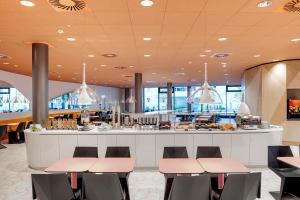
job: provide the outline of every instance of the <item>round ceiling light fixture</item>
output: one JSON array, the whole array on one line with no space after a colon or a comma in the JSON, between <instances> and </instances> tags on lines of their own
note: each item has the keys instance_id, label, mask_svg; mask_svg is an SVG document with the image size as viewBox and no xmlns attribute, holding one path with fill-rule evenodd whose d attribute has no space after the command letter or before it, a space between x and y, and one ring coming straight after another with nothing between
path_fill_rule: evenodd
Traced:
<instances>
[{"instance_id":1,"label":"round ceiling light fixture","mask_svg":"<svg viewBox=\"0 0 300 200\"><path fill-rule=\"evenodd\" d=\"M299 42L300 40L300 38L295 38L290 40L292 42Z\"/></svg>"},{"instance_id":2,"label":"round ceiling light fixture","mask_svg":"<svg viewBox=\"0 0 300 200\"><path fill-rule=\"evenodd\" d=\"M20 3L22 5L28 7L33 7L36 5L32 2L27 0L21 0Z\"/></svg>"},{"instance_id":3,"label":"round ceiling light fixture","mask_svg":"<svg viewBox=\"0 0 300 200\"><path fill-rule=\"evenodd\" d=\"M64 32L64 30L62 29L58 29L57 32L59 34L63 34Z\"/></svg>"},{"instance_id":4,"label":"round ceiling light fixture","mask_svg":"<svg viewBox=\"0 0 300 200\"><path fill-rule=\"evenodd\" d=\"M220 37L222 38L218 38L218 41L226 41L228 39L225 37Z\"/></svg>"},{"instance_id":5,"label":"round ceiling light fixture","mask_svg":"<svg viewBox=\"0 0 300 200\"><path fill-rule=\"evenodd\" d=\"M257 3L257 7L262 8L268 7L272 5L272 1L264 0L262 1L261 1Z\"/></svg>"},{"instance_id":6,"label":"round ceiling light fixture","mask_svg":"<svg viewBox=\"0 0 300 200\"><path fill-rule=\"evenodd\" d=\"M72 42L77 40L75 39L77 38L70 37L68 37L67 40Z\"/></svg>"},{"instance_id":7,"label":"round ceiling light fixture","mask_svg":"<svg viewBox=\"0 0 300 200\"><path fill-rule=\"evenodd\" d=\"M117 57L117 54L111 53L105 53L107 54L102 54L103 57L108 58L113 58Z\"/></svg>"},{"instance_id":8,"label":"round ceiling light fixture","mask_svg":"<svg viewBox=\"0 0 300 200\"><path fill-rule=\"evenodd\" d=\"M140 3L141 5L145 7L149 7L153 6L154 2L151 0L142 0Z\"/></svg>"}]
</instances>

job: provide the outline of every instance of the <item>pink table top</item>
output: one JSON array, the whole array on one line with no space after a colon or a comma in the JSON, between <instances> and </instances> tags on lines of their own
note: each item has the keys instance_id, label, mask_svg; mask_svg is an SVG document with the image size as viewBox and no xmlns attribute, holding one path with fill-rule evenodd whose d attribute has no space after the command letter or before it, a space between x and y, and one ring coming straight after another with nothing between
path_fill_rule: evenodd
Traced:
<instances>
[{"instance_id":1,"label":"pink table top","mask_svg":"<svg viewBox=\"0 0 300 200\"><path fill-rule=\"evenodd\" d=\"M199 158L197 160L203 168L206 171L210 173L248 173L251 171L241 163L238 161L226 158Z\"/></svg>"},{"instance_id":2,"label":"pink table top","mask_svg":"<svg viewBox=\"0 0 300 200\"><path fill-rule=\"evenodd\" d=\"M187 174L194 173L192 174L204 173L204 171L203 169L195 159L188 159L190 158L184 159L179 158L177 159L161 159L159 162L159 171L162 173L166 173L173 174L171 173L178 174L182 174L189 173Z\"/></svg>"},{"instance_id":3,"label":"pink table top","mask_svg":"<svg viewBox=\"0 0 300 200\"><path fill-rule=\"evenodd\" d=\"M100 158L90 167L89 171L91 172L98 173L128 173L133 171L135 162L133 158Z\"/></svg>"},{"instance_id":4,"label":"pink table top","mask_svg":"<svg viewBox=\"0 0 300 200\"><path fill-rule=\"evenodd\" d=\"M300 157L277 157L277 159L288 164L298 168L300 168Z\"/></svg>"},{"instance_id":5,"label":"pink table top","mask_svg":"<svg viewBox=\"0 0 300 200\"><path fill-rule=\"evenodd\" d=\"M88 171L91 166L99 159L97 158L67 158L57 161L49 166L45 171L48 172L83 172Z\"/></svg>"}]
</instances>

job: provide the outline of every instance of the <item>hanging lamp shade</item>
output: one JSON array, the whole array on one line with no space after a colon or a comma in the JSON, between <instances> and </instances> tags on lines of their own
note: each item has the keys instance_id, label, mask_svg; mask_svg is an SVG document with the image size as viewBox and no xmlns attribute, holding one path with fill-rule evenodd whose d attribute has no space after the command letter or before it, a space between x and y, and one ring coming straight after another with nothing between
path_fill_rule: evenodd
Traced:
<instances>
[{"instance_id":1,"label":"hanging lamp shade","mask_svg":"<svg viewBox=\"0 0 300 200\"><path fill-rule=\"evenodd\" d=\"M96 92L94 90L87 86L86 81L86 65L87 64L83 63L83 74L82 85L75 91L75 95L78 95L78 105L91 105L96 103L98 99Z\"/></svg>"},{"instance_id":2,"label":"hanging lamp shade","mask_svg":"<svg viewBox=\"0 0 300 200\"><path fill-rule=\"evenodd\" d=\"M242 95L242 99L239 109L238 113L244 115L249 115L251 114L249 106L246 104L245 99L244 92Z\"/></svg>"},{"instance_id":3,"label":"hanging lamp shade","mask_svg":"<svg viewBox=\"0 0 300 200\"><path fill-rule=\"evenodd\" d=\"M10 101L10 103L16 104L23 103L23 101L20 97L17 90L16 91L15 95Z\"/></svg>"},{"instance_id":4,"label":"hanging lamp shade","mask_svg":"<svg viewBox=\"0 0 300 200\"><path fill-rule=\"evenodd\" d=\"M189 97L188 98L188 102L191 103L210 104L222 104L222 100L221 97L215 88L210 86L208 83L207 78L207 63L205 63L205 73L204 82L202 86L198 89ZM200 94L199 102L197 102L197 95Z\"/></svg>"},{"instance_id":5,"label":"hanging lamp shade","mask_svg":"<svg viewBox=\"0 0 300 200\"><path fill-rule=\"evenodd\" d=\"M136 100L132 93L133 93L133 89L130 90L130 95L125 101L125 103L129 103L132 104L136 103Z\"/></svg>"}]
</instances>

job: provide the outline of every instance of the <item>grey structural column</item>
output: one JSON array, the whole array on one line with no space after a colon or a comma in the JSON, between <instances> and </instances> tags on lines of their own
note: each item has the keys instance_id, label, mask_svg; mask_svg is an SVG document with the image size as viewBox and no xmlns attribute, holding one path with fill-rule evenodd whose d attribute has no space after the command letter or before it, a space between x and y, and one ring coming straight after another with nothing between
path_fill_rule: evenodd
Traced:
<instances>
[{"instance_id":1,"label":"grey structural column","mask_svg":"<svg viewBox=\"0 0 300 200\"><path fill-rule=\"evenodd\" d=\"M135 101L136 99L135 106L135 113L142 113L143 111L142 107L143 103L143 98L142 93L143 95L142 80L142 73L135 73Z\"/></svg>"},{"instance_id":2,"label":"grey structural column","mask_svg":"<svg viewBox=\"0 0 300 200\"><path fill-rule=\"evenodd\" d=\"M124 101L125 99L125 112L129 112L129 103L127 101L130 96L130 88L125 88Z\"/></svg>"},{"instance_id":3,"label":"grey structural column","mask_svg":"<svg viewBox=\"0 0 300 200\"><path fill-rule=\"evenodd\" d=\"M48 46L47 44L39 43L33 43L32 46L32 109L33 123L37 124L41 124L45 128L48 118L48 87L49 89L48 82Z\"/></svg>"},{"instance_id":4,"label":"grey structural column","mask_svg":"<svg viewBox=\"0 0 300 200\"><path fill-rule=\"evenodd\" d=\"M172 84L171 82L167 82L167 110L170 111L172 110Z\"/></svg>"},{"instance_id":5,"label":"grey structural column","mask_svg":"<svg viewBox=\"0 0 300 200\"><path fill-rule=\"evenodd\" d=\"M187 103L187 112L190 113L191 111L191 103L189 100ZM190 97L191 93L191 86L187 86L187 97Z\"/></svg>"}]
</instances>

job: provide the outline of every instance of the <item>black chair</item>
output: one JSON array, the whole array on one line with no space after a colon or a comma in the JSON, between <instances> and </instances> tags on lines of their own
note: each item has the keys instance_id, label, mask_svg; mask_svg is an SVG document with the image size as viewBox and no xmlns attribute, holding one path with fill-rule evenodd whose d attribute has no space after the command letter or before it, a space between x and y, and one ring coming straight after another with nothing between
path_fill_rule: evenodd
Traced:
<instances>
[{"instance_id":1,"label":"black chair","mask_svg":"<svg viewBox=\"0 0 300 200\"><path fill-rule=\"evenodd\" d=\"M37 196L32 198L36 198L40 200L79 200L80 198L80 193L73 193L72 189L69 182L66 174L33 174L31 175L33 186L33 193Z\"/></svg>"},{"instance_id":2,"label":"black chair","mask_svg":"<svg viewBox=\"0 0 300 200\"><path fill-rule=\"evenodd\" d=\"M5 125L1 125L0 128L0 137L4 136L7 132L7 126ZM7 148L7 147L1 144L1 140L0 143L0 149L2 149Z\"/></svg>"},{"instance_id":3,"label":"black chair","mask_svg":"<svg viewBox=\"0 0 300 200\"><path fill-rule=\"evenodd\" d=\"M213 194L212 196L214 200L254 200L257 198L258 194L260 191L261 173L252 173L250 174L232 174L227 177L223 190L221 194L215 193L213 190Z\"/></svg>"},{"instance_id":4,"label":"black chair","mask_svg":"<svg viewBox=\"0 0 300 200\"><path fill-rule=\"evenodd\" d=\"M130 158L130 148L127 146L108 146L106 150L105 158L113 157ZM118 173L118 174L120 181L122 187L125 193L126 197L125 199L128 200L130 200L130 196L128 184L129 173Z\"/></svg>"},{"instance_id":5,"label":"black chair","mask_svg":"<svg viewBox=\"0 0 300 200\"><path fill-rule=\"evenodd\" d=\"M188 155L187 148L183 146L178 146L174 147L164 147L163 156L163 158L188 158Z\"/></svg>"},{"instance_id":6,"label":"black chair","mask_svg":"<svg viewBox=\"0 0 300 200\"><path fill-rule=\"evenodd\" d=\"M98 148L96 147L86 147L78 146L74 148L76 149L75 150L73 155L74 159L76 157L83 157L98 158Z\"/></svg>"},{"instance_id":7,"label":"black chair","mask_svg":"<svg viewBox=\"0 0 300 200\"><path fill-rule=\"evenodd\" d=\"M164 159L171 158L188 158L188 155L187 148L183 146L170 146L168 147L164 147L163 156ZM169 196L169 195L172 185L174 178L175 175L173 174L163 174L165 175L165 179L166 183L165 188L164 200L167 200Z\"/></svg>"},{"instance_id":8,"label":"black chair","mask_svg":"<svg viewBox=\"0 0 300 200\"><path fill-rule=\"evenodd\" d=\"M261 197L261 172L254 172L256 173L251 173L247 175L246 187L245 198L247 200L253 200Z\"/></svg>"},{"instance_id":9,"label":"black chair","mask_svg":"<svg viewBox=\"0 0 300 200\"><path fill-rule=\"evenodd\" d=\"M281 178L281 184L280 191L278 192L270 192L271 195L276 199L282 199L286 197L291 195L300 198L300 191L298 187L300 183L300 169L296 168L278 160L277 157L290 157L294 156L289 146L269 146L268 149L268 168L270 169L277 175Z\"/></svg>"},{"instance_id":10,"label":"black chair","mask_svg":"<svg viewBox=\"0 0 300 200\"><path fill-rule=\"evenodd\" d=\"M210 200L211 195L210 192L211 191L210 184L210 179L209 175L202 175L198 176L176 176L172 185L172 187L168 200Z\"/></svg>"},{"instance_id":11,"label":"black chair","mask_svg":"<svg viewBox=\"0 0 300 200\"><path fill-rule=\"evenodd\" d=\"M197 148L197 152L196 159L201 158L222 158L222 156L221 151L219 146L198 146Z\"/></svg>"},{"instance_id":12,"label":"black chair","mask_svg":"<svg viewBox=\"0 0 300 200\"><path fill-rule=\"evenodd\" d=\"M196 159L201 158L222 158L222 154L219 146L198 146L197 149ZM212 189L216 190L217 192L218 188L218 175L216 174L210 174L211 178L211 183Z\"/></svg>"},{"instance_id":13,"label":"black chair","mask_svg":"<svg viewBox=\"0 0 300 200\"><path fill-rule=\"evenodd\" d=\"M125 157L129 158L131 157L130 154L130 148L127 146L108 146L106 150L105 158L106 157Z\"/></svg>"},{"instance_id":14,"label":"black chair","mask_svg":"<svg viewBox=\"0 0 300 200\"><path fill-rule=\"evenodd\" d=\"M23 143L25 140L24 131L26 124L26 122L20 122L17 127L16 131L10 132L9 135L9 144L14 144Z\"/></svg>"},{"instance_id":15,"label":"black chair","mask_svg":"<svg viewBox=\"0 0 300 200\"><path fill-rule=\"evenodd\" d=\"M84 191L86 199L87 200L124 200L123 194L120 182L117 174L100 174L84 173L83 175Z\"/></svg>"}]
</instances>

